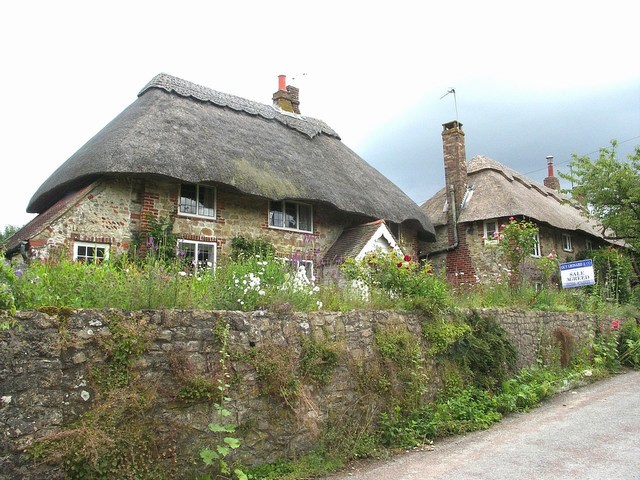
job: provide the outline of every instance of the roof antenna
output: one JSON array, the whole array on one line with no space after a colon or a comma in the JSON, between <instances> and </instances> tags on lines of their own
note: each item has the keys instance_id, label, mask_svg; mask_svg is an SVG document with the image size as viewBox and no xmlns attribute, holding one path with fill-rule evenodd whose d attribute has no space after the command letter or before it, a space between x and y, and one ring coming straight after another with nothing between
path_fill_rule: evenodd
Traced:
<instances>
[{"instance_id":1,"label":"roof antenna","mask_svg":"<svg viewBox=\"0 0 640 480\"><path fill-rule=\"evenodd\" d=\"M458 115L457 102L456 93L454 88L450 88L440 99L442 99L446 97L447 95L452 94L453 94L454 99L454 103L456 115L456 123L457 121L459 123L458 119Z\"/></svg>"}]
</instances>

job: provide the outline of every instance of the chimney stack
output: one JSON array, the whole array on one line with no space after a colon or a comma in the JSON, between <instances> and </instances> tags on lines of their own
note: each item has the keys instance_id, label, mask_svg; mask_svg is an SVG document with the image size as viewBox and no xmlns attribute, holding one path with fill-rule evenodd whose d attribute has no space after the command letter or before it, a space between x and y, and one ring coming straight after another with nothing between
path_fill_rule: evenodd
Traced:
<instances>
[{"instance_id":1,"label":"chimney stack","mask_svg":"<svg viewBox=\"0 0 640 480\"><path fill-rule=\"evenodd\" d=\"M446 196L448 204L448 219L447 232L449 243L447 248L446 265L447 277L453 284L472 284L476 282L475 270L467 240L466 226L459 223L461 212L461 204L467 189L467 174L465 140L465 135L462 129L462 125L457 120L443 124L443 130L442 134L443 144Z\"/></svg>"},{"instance_id":2,"label":"chimney stack","mask_svg":"<svg viewBox=\"0 0 640 480\"><path fill-rule=\"evenodd\" d=\"M548 170L548 176L544 180L544 185L549 188L555 190L559 192L561 188L560 186L560 182L558 178L554 176L553 157L550 155L546 157Z\"/></svg>"},{"instance_id":3,"label":"chimney stack","mask_svg":"<svg viewBox=\"0 0 640 480\"><path fill-rule=\"evenodd\" d=\"M278 90L274 93L272 98L274 106L291 113L300 114L299 103L300 105L299 96L299 88L290 85L286 85L286 75L278 75Z\"/></svg>"},{"instance_id":4,"label":"chimney stack","mask_svg":"<svg viewBox=\"0 0 640 480\"><path fill-rule=\"evenodd\" d=\"M456 120L443 124L443 130L442 134L444 159L445 181L447 192L447 197L450 203L452 189L455 197L456 209L459 209L467 187L467 178L466 155L465 142L464 138L465 134L462 130L462 124Z\"/></svg>"}]
</instances>

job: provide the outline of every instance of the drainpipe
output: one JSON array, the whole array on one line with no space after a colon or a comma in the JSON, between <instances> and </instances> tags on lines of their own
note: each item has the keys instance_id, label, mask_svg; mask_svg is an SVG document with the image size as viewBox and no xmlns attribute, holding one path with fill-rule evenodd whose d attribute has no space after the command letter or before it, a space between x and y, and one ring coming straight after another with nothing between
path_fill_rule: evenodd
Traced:
<instances>
[{"instance_id":1,"label":"drainpipe","mask_svg":"<svg viewBox=\"0 0 640 480\"><path fill-rule=\"evenodd\" d=\"M450 203L452 211L453 233L454 238L454 242L448 246L431 252L427 253L427 258L441 253L445 253L456 249L459 244L458 233L457 212L457 208L455 198L455 193L454 188L455 187L451 186L450 191Z\"/></svg>"}]
</instances>

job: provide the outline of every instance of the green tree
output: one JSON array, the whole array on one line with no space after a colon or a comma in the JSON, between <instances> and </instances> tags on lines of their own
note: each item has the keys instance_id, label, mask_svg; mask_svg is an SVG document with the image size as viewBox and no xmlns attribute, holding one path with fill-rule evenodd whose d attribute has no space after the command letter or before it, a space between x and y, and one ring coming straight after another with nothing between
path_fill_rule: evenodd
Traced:
<instances>
[{"instance_id":1,"label":"green tree","mask_svg":"<svg viewBox=\"0 0 640 480\"><path fill-rule=\"evenodd\" d=\"M12 225L5 225L4 229L0 234L0 244L4 243L5 241L20 229L20 227Z\"/></svg>"},{"instance_id":2,"label":"green tree","mask_svg":"<svg viewBox=\"0 0 640 480\"><path fill-rule=\"evenodd\" d=\"M571 192L574 198L583 204L599 220L606 229L607 238L624 240L638 248L640 244L640 146L635 146L635 153L628 156L627 161L620 161L617 157L617 142L612 139L610 148L601 148L598 159L594 160L587 156L572 155L570 174L560 174L564 178L571 181L574 185Z\"/></svg>"}]
</instances>

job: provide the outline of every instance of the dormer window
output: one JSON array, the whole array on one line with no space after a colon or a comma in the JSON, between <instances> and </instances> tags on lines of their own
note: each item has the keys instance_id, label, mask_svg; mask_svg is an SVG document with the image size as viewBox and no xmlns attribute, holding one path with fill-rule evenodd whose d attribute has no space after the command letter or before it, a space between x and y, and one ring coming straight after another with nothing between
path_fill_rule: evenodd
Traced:
<instances>
[{"instance_id":1,"label":"dormer window","mask_svg":"<svg viewBox=\"0 0 640 480\"><path fill-rule=\"evenodd\" d=\"M181 184L179 202L179 215L197 216L212 219L216 219L216 191L215 187L198 184Z\"/></svg>"}]
</instances>

